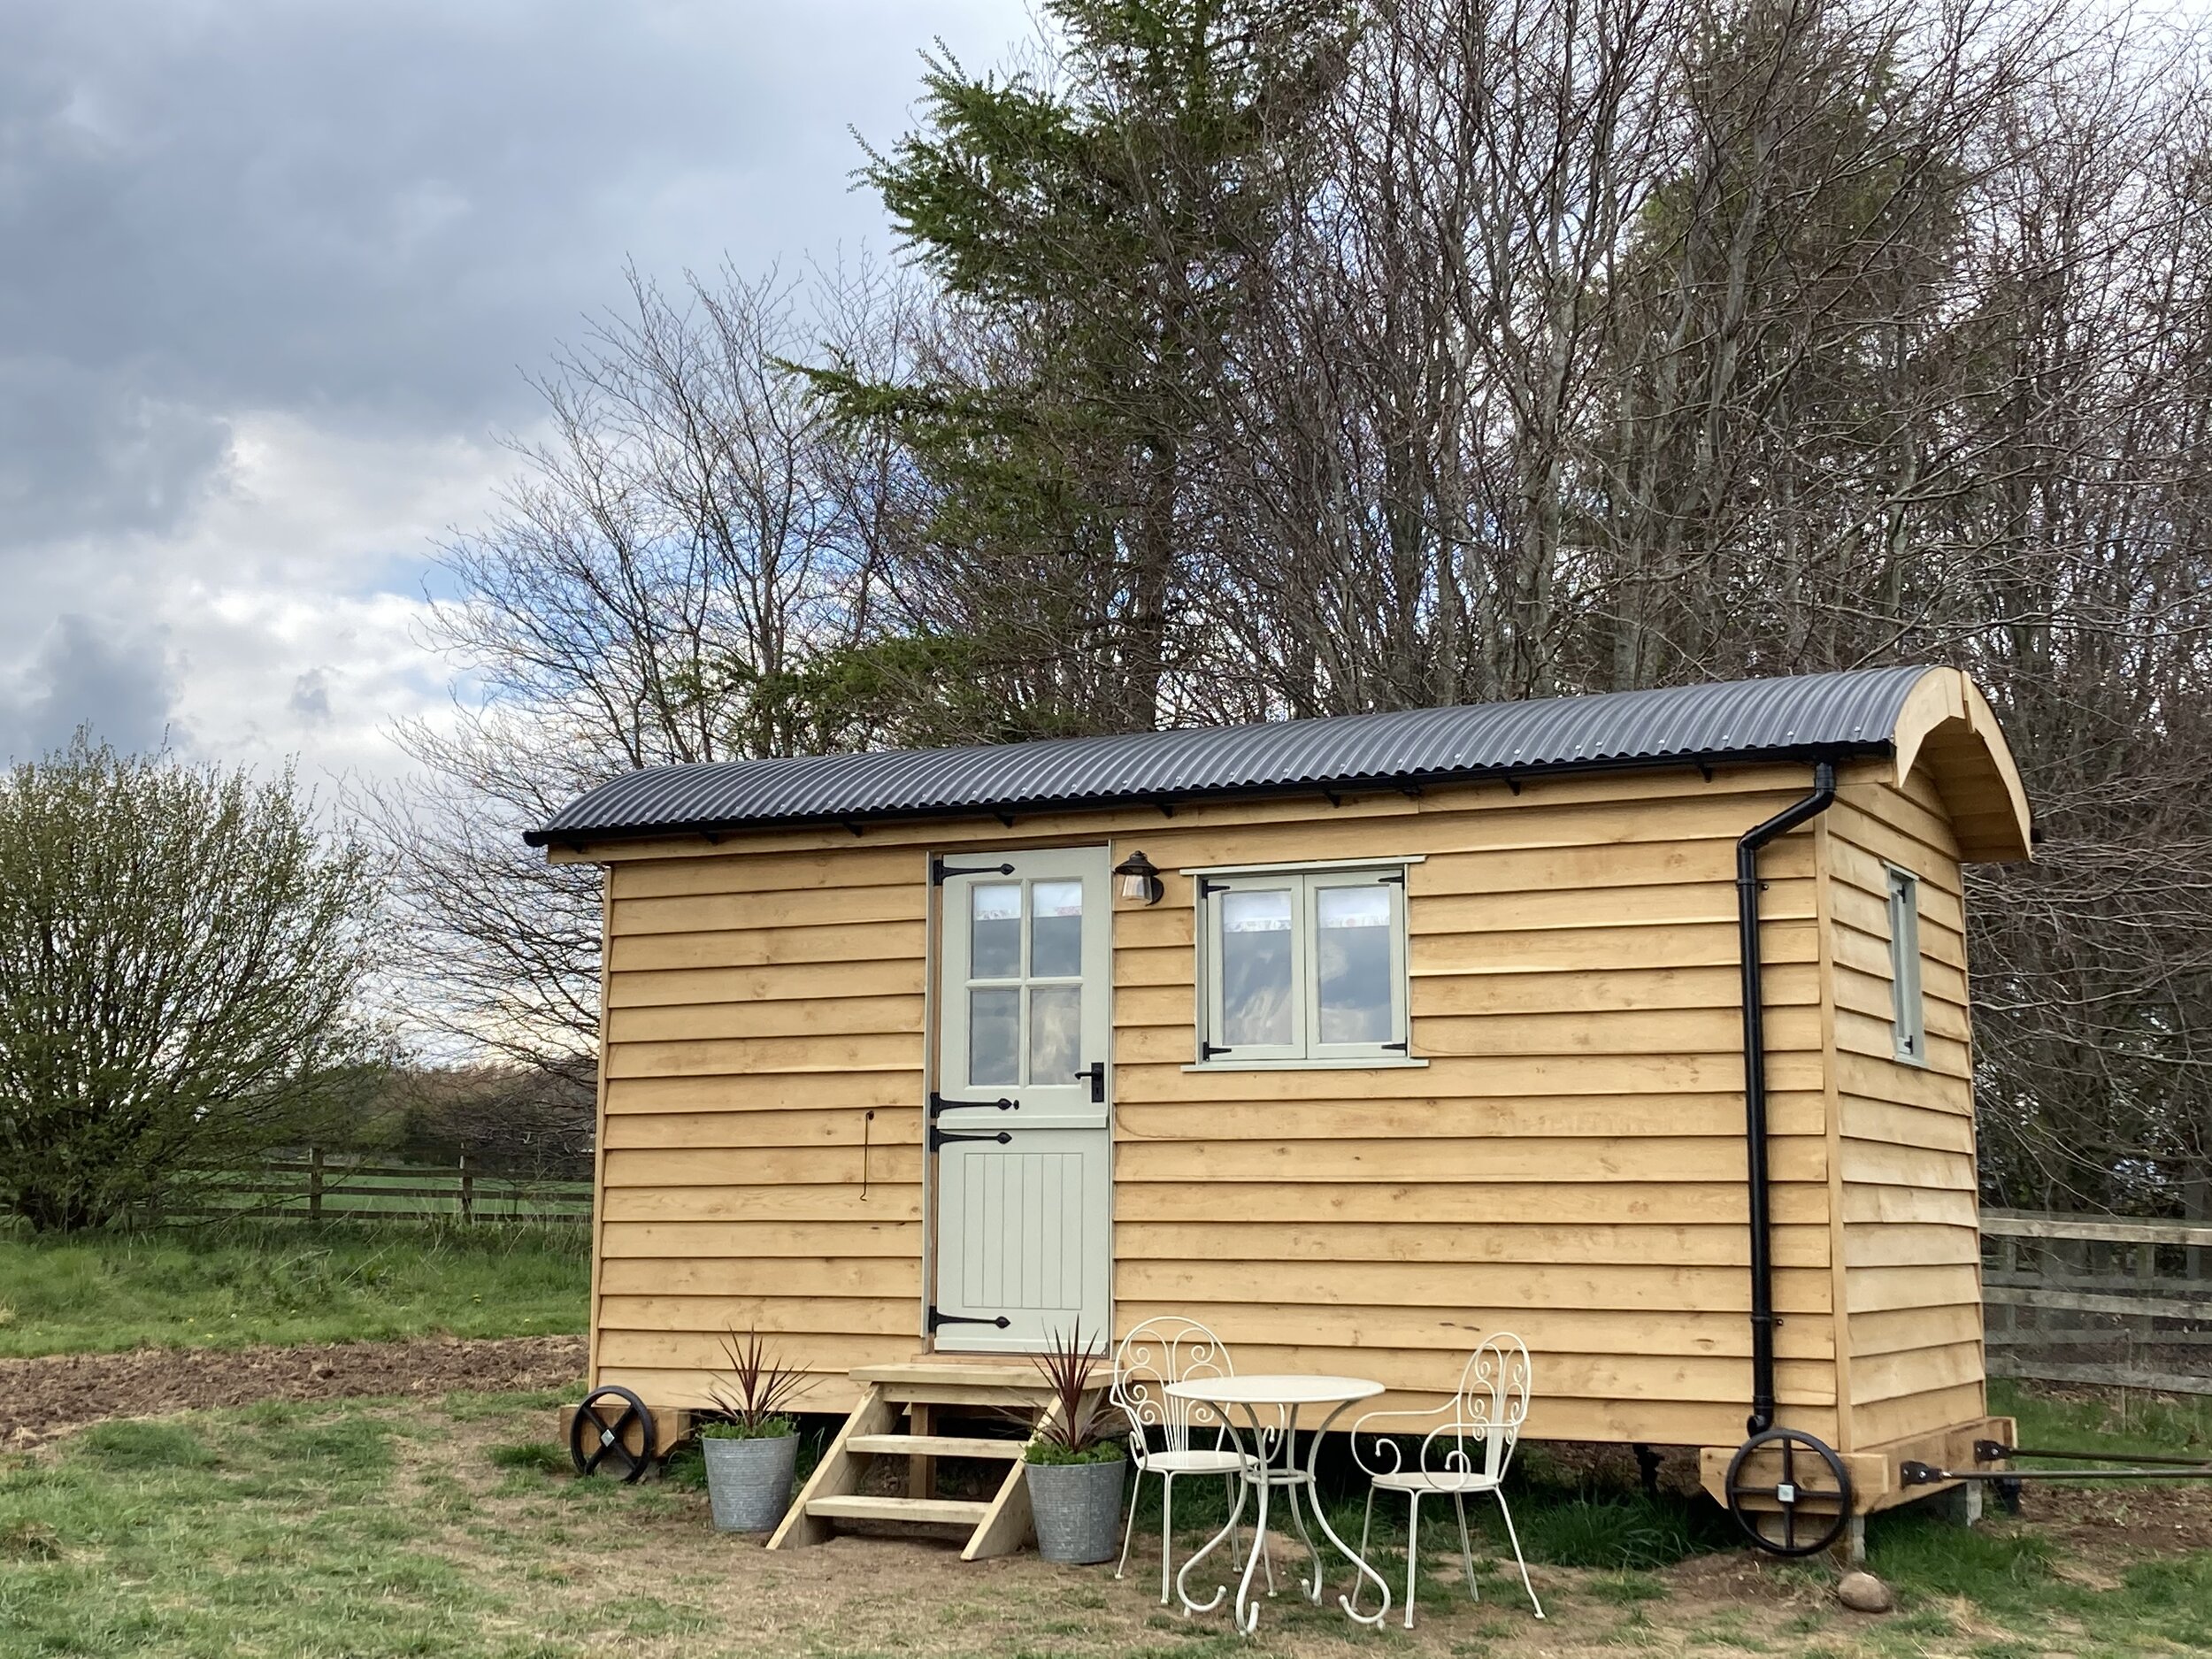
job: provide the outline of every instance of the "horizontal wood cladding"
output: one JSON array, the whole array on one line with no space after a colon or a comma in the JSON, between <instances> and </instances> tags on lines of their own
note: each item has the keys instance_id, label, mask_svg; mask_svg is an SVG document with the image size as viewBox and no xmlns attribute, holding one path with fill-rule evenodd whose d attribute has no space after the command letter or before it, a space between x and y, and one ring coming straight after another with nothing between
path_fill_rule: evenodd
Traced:
<instances>
[{"instance_id":1,"label":"horizontal wood cladding","mask_svg":"<svg viewBox=\"0 0 2212 1659\"><path fill-rule=\"evenodd\" d=\"M1123 1142L1116 1147L1116 1181L1214 1179L1247 1182L1279 1179L1294 1181L1469 1182L1495 1185L1520 1181L1550 1183L1570 1176L1585 1181L1742 1181L1746 1152L1740 1138L1635 1137L1617 1140L1408 1141L1390 1139L1271 1144L1229 1141ZM1776 1181L1822 1182L1826 1177L1824 1142L1810 1136L1775 1141L1770 1162Z\"/></svg>"},{"instance_id":2,"label":"horizontal wood cladding","mask_svg":"<svg viewBox=\"0 0 2212 1659\"><path fill-rule=\"evenodd\" d=\"M1368 1306L1434 1310L1463 1306L1475 1291L1469 1272L1456 1264L1391 1263L1386 1271L1361 1262L1232 1262L1206 1258L1187 1262L1119 1259L1116 1265L1116 1299L1272 1302L1332 1311L1322 1323ZM1617 1263L1529 1264L1481 1278L1480 1299L1494 1307L1524 1310L1571 1308L1654 1318L1671 1311L1748 1314L1748 1275L1730 1269ZM1775 1272L1776 1308L1786 1313L1814 1314L1830 1311L1832 1278L1825 1269L1785 1269Z\"/></svg>"},{"instance_id":3,"label":"horizontal wood cladding","mask_svg":"<svg viewBox=\"0 0 2212 1659\"><path fill-rule=\"evenodd\" d=\"M1117 1220L1116 1251L1120 1260L1189 1261L1213 1256L1225 1260L1300 1262L1549 1266L1636 1262L1655 1265L1742 1268L1748 1265L1748 1233L1745 1226L1586 1223L1578 1225L1519 1222L1456 1227L1418 1222L1384 1223L1234 1221L1158 1223ZM1829 1264L1832 1231L1824 1225L1781 1225L1773 1230L1775 1260L1786 1267L1821 1267Z\"/></svg>"},{"instance_id":4,"label":"horizontal wood cladding","mask_svg":"<svg viewBox=\"0 0 2212 1659\"><path fill-rule=\"evenodd\" d=\"M1986 1385L1979 1379L1949 1386L1939 1386L1895 1398L1870 1401L1854 1408L1852 1417L1858 1432L1857 1451L1873 1450L1893 1441L1916 1439L1938 1431L1978 1421L1986 1414Z\"/></svg>"},{"instance_id":5,"label":"horizontal wood cladding","mask_svg":"<svg viewBox=\"0 0 2212 1659\"><path fill-rule=\"evenodd\" d=\"M1638 1179L1599 1183L1571 1179L1564 1170L1548 1182L1356 1184L1270 1179L1240 1183L1191 1179L1120 1186L1115 1194L1117 1225L1137 1221L1300 1221L1319 1223L1385 1221L1491 1227L1527 1221L1582 1225L1609 1222L1657 1225L1709 1224L1743 1225L1747 1220L1747 1197L1741 1178L1707 1183ZM1778 1224L1827 1225L1828 1207L1825 1186L1784 1185L1774 1190L1773 1216Z\"/></svg>"},{"instance_id":6,"label":"horizontal wood cladding","mask_svg":"<svg viewBox=\"0 0 2212 1659\"><path fill-rule=\"evenodd\" d=\"M1402 1402L1449 1388L1471 1344L1499 1327L1519 1331L1537 1354L1536 1435L1732 1445L1749 1402L1748 1257L1733 855L1737 837L1803 794L1809 769L1774 767L1530 780L1518 798L1501 787L1222 805L897 826L611 849L597 1375L674 1404L698 1401L725 1333L758 1325L819 1379L809 1410L850 1404L843 1370L912 1354L922 1302L926 855L1040 845L1141 849L1165 874L1163 903L1114 909L1115 1292L1118 1323L1176 1310L1215 1323L1244 1368L1349 1371L1382 1378ZM1420 856L1407 872L1412 1066L1369 1070L1194 1071L1194 865ZM1762 865L1784 1420L1837 1435L1836 1297L1857 1309L1833 1218L1821 893L1834 886L1807 830L1770 846ZM1971 1156L1939 1104L1871 1090L1868 1127L1926 1157ZM1840 1000L1862 1018L1878 1013L1872 979ZM1950 1216L1914 1212L1897 1223L1944 1232ZM1863 1179L1883 1184L1885 1145Z\"/></svg>"},{"instance_id":7,"label":"horizontal wood cladding","mask_svg":"<svg viewBox=\"0 0 2212 1659\"><path fill-rule=\"evenodd\" d=\"M1905 1267L1847 1267L1845 1274L1847 1307L1849 1313L1893 1311L1939 1307L1980 1305L1979 1267L1972 1263Z\"/></svg>"},{"instance_id":8,"label":"horizontal wood cladding","mask_svg":"<svg viewBox=\"0 0 2212 1659\"><path fill-rule=\"evenodd\" d=\"M1532 1095L1708 1094L1742 1087L1740 1053L1569 1056L1427 1056L1428 1065L1368 1071L1189 1071L1189 1055L1179 1061L1116 1065L1116 1095L1120 1102L1274 1102L1340 1098L1355 1076L1364 1094L1381 1100L1444 1095L1471 1100ZM1769 1087L1781 1091L1817 1090L1826 1071L1818 1051L1785 1052L1770 1057Z\"/></svg>"},{"instance_id":9,"label":"horizontal wood cladding","mask_svg":"<svg viewBox=\"0 0 2212 1659\"><path fill-rule=\"evenodd\" d=\"M620 977L636 972L740 968L803 964L868 964L889 961L919 964L925 955L925 923L918 920L861 926L745 927L617 937L609 941L607 957L611 974Z\"/></svg>"},{"instance_id":10,"label":"horizontal wood cladding","mask_svg":"<svg viewBox=\"0 0 2212 1659\"><path fill-rule=\"evenodd\" d=\"M651 1222L860 1222L872 1225L880 1220L918 1220L922 1217L918 1161L910 1164L903 1181L878 1180L864 1188L849 1182L813 1185L782 1183L696 1188L676 1187L603 1188L600 1199L604 1236L628 1249L644 1235L631 1231L631 1224ZM705 1240L694 1248L712 1251L741 1249L743 1234ZM677 1254L682 1251L649 1248L634 1253Z\"/></svg>"}]
</instances>

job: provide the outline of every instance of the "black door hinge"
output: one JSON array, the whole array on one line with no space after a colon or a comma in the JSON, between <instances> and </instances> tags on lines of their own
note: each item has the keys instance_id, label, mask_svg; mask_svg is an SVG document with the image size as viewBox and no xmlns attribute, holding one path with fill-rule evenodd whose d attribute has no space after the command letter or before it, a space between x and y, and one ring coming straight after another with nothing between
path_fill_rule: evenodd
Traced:
<instances>
[{"instance_id":1,"label":"black door hinge","mask_svg":"<svg viewBox=\"0 0 2212 1659\"><path fill-rule=\"evenodd\" d=\"M1231 1046L1215 1045L1202 1040L1200 1045L1202 1064L1217 1055L1227 1054L1233 1051Z\"/></svg>"},{"instance_id":2,"label":"black door hinge","mask_svg":"<svg viewBox=\"0 0 2212 1659\"><path fill-rule=\"evenodd\" d=\"M1010 1321L1006 1316L987 1317L963 1316L944 1313L933 1304L927 1310L927 1329L933 1334L941 1326L949 1325L984 1325L1004 1330L1010 1328Z\"/></svg>"},{"instance_id":3,"label":"black door hinge","mask_svg":"<svg viewBox=\"0 0 2212 1659\"><path fill-rule=\"evenodd\" d=\"M933 1121L945 1110L962 1108L995 1109L1002 1111L1019 1110L1020 1102L1005 1096L994 1101L967 1101L949 1099L933 1091L928 1094L927 1114Z\"/></svg>"},{"instance_id":4,"label":"black door hinge","mask_svg":"<svg viewBox=\"0 0 2212 1659\"><path fill-rule=\"evenodd\" d=\"M928 1129L928 1149L933 1153L949 1142L993 1141L1003 1145L1010 1143L1010 1134L1005 1131L992 1133L964 1133L946 1130L933 1123Z\"/></svg>"},{"instance_id":5,"label":"black door hinge","mask_svg":"<svg viewBox=\"0 0 2212 1659\"><path fill-rule=\"evenodd\" d=\"M985 866L951 866L947 864L941 855L932 855L930 862L931 878L933 886L941 886L950 876L989 873L1005 875L1013 874L1015 868L1010 863Z\"/></svg>"}]
</instances>

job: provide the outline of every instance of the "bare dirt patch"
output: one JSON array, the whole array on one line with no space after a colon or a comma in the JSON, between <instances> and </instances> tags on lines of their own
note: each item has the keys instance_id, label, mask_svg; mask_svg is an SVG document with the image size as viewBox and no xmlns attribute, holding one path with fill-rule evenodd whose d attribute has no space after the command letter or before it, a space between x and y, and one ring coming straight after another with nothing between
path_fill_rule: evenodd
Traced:
<instances>
[{"instance_id":1,"label":"bare dirt patch","mask_svg":"<svg viewBox=\"0 0 2212 1659\"><path fill-rule=\"evenodd\" d=\"M2212 1486L2200 1480L2072 1486L2041 1482L2029 1484L2024 1496L2023 1517L2055 1540L2063 1549L2093 1563L2108 1559L2124 1562L2212 1548Z\"/></svg>"},{"instance_id":2,"label":"bare dirt patch","mask_svg":"<svg viewBox=\"0 0 2212 1659\"><path fill-rule=\"evenodd\" d=\"M438 1339L251 1348L233 1350L147 1348L124 1353L0 1360L0 1446L25 1448L64 1432L107 1419L197 1409L240 1406L266 1400L309 1401L393 1395L438 1395L458 1391L491 1393L550 1390L581 1378L587 1359L583 1337L555 1336L491 1340Z\"/></svg>"}]
</instances>

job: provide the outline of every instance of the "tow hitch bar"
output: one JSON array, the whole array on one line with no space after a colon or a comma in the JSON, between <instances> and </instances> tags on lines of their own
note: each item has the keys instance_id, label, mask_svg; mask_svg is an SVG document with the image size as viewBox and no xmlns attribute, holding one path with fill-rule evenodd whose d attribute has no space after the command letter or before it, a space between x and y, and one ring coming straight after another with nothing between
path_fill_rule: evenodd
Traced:
<instances>
[{"instance_id":1,"label":"tow hitch bar","mask_svg":"<svg viewBox=\"0 0 2212 1659\"><path fill-rule=\"evenodd\" d=\"M2006 1509L2016 1512L2022 1483L2031 1480L2212 1479L2212 1460L2137 1455L2123 1457L2110 1453L2016 1448L1991 1440L1978 1440L1972 1448L1978 1466L2023 1457L2082 1463L2122 1463L2122 1467L2064 1469L2000 1469L1945 1470L1920 1461L1904 1461L1898 1469L1901 1486L1916 1486L1957 1481L1993 1482Z\"/></svg>"}]
</instances>

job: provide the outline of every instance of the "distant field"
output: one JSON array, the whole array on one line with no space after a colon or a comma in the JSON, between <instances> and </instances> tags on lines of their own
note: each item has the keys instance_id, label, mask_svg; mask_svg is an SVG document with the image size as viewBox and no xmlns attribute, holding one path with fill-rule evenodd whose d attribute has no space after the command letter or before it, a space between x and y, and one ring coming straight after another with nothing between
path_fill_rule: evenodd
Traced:
<instances>
[{"instance_id":1,"label":"distant field","mask_svg":"<svg viewBox=\"0 0 2212 1659\"><path fill-rule=\"evenodd\" d=\"M226 1222L134 1235L56 1240L0 1233L0 1356L116 1351L141 1346L227 1347L447 1334L484 1337L577 1333L585 1327L588 1287L588 1228L570 1225L269 1221Z\"/></svg>"}]
</instances>

